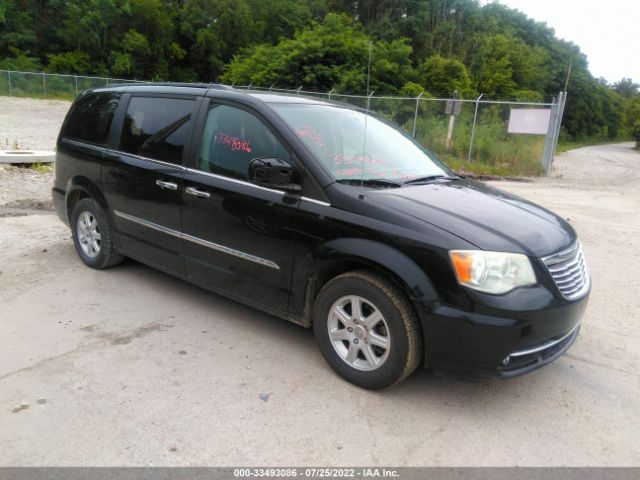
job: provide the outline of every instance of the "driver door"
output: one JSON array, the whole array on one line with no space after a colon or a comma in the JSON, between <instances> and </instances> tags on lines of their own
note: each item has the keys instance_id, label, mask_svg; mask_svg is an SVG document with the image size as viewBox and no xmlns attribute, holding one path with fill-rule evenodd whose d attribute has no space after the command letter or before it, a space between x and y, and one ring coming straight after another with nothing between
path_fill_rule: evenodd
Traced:
<instances>
[{"instance_id":1,"label":"driver door","mask_svg":"<svg viewBox=\"0 0 640 480\"><path fill-rule=\"evenodd\" d=\"M276 157L291 162L291 156L266 124L252 112L243 107L227 104L210 103L207 109L201 133L197 155L193 156L194 165L185 172L183 196L182 219L184 248L187 273L192 279L209 288L220 291L229 296L286 312L291 280L294 249L294 236L290 227L299 203L299 197L293 197L278 190L257 186L247 180L248 165L252 159L262 157Z\"/></svg>"}]
</instances>

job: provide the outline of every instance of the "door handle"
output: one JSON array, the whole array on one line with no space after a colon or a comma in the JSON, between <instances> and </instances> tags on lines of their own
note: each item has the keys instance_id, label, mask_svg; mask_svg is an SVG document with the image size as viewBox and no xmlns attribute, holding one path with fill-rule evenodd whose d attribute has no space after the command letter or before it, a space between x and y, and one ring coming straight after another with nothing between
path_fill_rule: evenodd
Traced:
<instances>
[{"instance_id":1,"label":"door handle","mask_svg":"<svg viewBox=\"0 0 640 480\"><path fill-rule=\"evenodd\" d=\"M178 189L178 185L176 183L165 181L160 180L156 180L156 185L164 189L173 190L175 190L174 191Z\"/></svg>"},{"instance_id":2,"label":"door handle","mask_svg":"<svg viewBox=\"0 0 640 480\"><path fill-rule=\"evenodd\" d=\"M200 198L207 198L211 197L209 192L203 191L193 187L187 187L185 191L186 191L187 194L193 195Z\"/></svg>"}]
</instances>

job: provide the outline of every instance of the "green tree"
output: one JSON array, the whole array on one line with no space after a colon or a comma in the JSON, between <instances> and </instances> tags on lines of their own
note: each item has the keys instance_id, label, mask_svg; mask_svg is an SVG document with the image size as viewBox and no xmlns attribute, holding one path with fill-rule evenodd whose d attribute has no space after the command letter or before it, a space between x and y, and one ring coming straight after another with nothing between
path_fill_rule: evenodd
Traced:
<instances>
[{"instance_id":1,"label":"green tree","mask_svg":"<svg viewBox=\"0 0 640 480\"><path fill-rule=\"evenodd\" d=\"M529 46L517 38L501 34L497 34L484 39L473 62L472 68L476 80L477 90L489 96L513 96L518 90L531 91L543 91L548 73L545 67L548 57L543 48Z\"/></svg>"},{"instance_id":2,"label":"green tree","mask_svg":"<svg viewBox=\"0 0 640 480\"><path fill-rule=\"evenodd\" d=\"M42 64L38 58L29 56L18 50L13 48L8 51L11 55L6 57L0 61L0 69L24 71L38 71L42 69Z\"/></svg>"},{"instance_id":3,"label":"green tree","mask_svg":"<svg viewBox=\"0 0 640 480\"><path fill-rule=\"evenodd\" d=\"M90 58L88 54L78 51L71 52L66 52L58 54L53 54L49 55L49 59L47 71L52 73L75 74L85 74L92 69L91 68Z\"/></svg>"},{"instance_id":4,"label":"green tree","mask_svg":"<svg viewBox=\"0 0 640 480\"><path fill-rule=\"evenodd\" d=\"M222 78L240 83L271 84L317 88L335 88L364 93L369 45L373 45L370 89L380 93L399 92L409 80L441 95L457 89L463 96L483 92L487 98L550 99L563 89L569 64L572 69L563 127L571 137L604 136L615 138L631 127L619 112L629 112L638 87L627 78L611 86L598 81L589 72L586 57L576 45L556 37L552 28L500 3L472 0L243 0L0 0L0 67L14 69L74 73L185 81L210 81Z\"/></svg>"},{"instance_id":5,"label":"green tree","mask_svg":"<svg viewBox=\"0 0 640 480\"><path fill-rule=\"evenodd\" d=\"M0 53L7 57L9 53L13 53L14 58L20 54L26 55L32 51L37 44L37 37L34 28L34 21L28 10L23 8L20 1L15 0L3 0L0 4Z\"/></svg>"},{"instance_id":6,"label":"green tree","mask_svg":"<svg viewBox=\"0 0 640 480\"><path fill-rule=\"evenodd\" d=\"M612 89L617 93L623 97L627 98L631 98L635 96L639 92L640 86L639 84L633 82L632 78L624 78L619 81L613 84Z\"/></svg>"},{"instance_id":7,"label":"green tree","mask_svg":"<svg viewBox=\"0 0 640 480\"><path fill-rule=\"evenodd\" d=\"M176 20L179 10L160 0L129 0L130 12L124 12L121 19L118 23L119 34L109 58L112 73L116 75L147 79L169 79L172 67L178 64L187 54L177 42L175 27Z\"/></svg>"},{"instance_id":8,"label":"green tree","mask_svg":"<svg viewBox=\"0 0 640 480\"><path fill-rule=\"evenodd\" d=\"M198 74L199 78L209 81L217 79L222 71L224 66L240 48L247 46L254 40L253 33L255 26L253 15L250 7L245 0L187 0L184 5L181 16L181 30L190 45L188 54L190 63Z\"/></svg>"},{"instance_id":9,"label":"green tree","mask_svg":"<svg viewBox=\"0 0 640 480\"><path fill-rule=\"evenodd\" d=\"M283 39L292 37L298 31L311 25L311 21L322 21L327 12L326 7L323 1L305 0L271 0L267 1L261 0L246 0L251 10L254 23L253 38L260 39L260 43L269 43L274 44Z\"/></svg>"},{"instance_id":10,"label":"green tree","mask_svg":"<svg viewBox=\"0 0 640 480\"><path fill-rule=\"evenodd\" d=\"M73 0L68 3L65 11L66 17L60 35L63 41L68 45L75 45L78 50L88 53L95 65L94 70L98 72L108 73L109 59L111 52L116 46L118 35L117 27L122 17L131 13L130 1L126 0Z\"/></svg>"},{"instance_id":11,"label":"green tree","mask_svg":"<svg viewBox=\"0 0 640 480\"><path fill-rule=\"evenodd\" d=\"M373 42L354 22L344 15L329 14L323 23L304 30L295 35L293 39L286 39L274 46L262 45L250 49L235 57L222 77L223 81L236 84L250 84L268 86L274 84L291 87L302 86L308 89L327 90L334 88L344 92L365 92L367 80L366 75L370 44L372 51L370 90L382 92L397 92L413 74L410 57L412 48L403 39L390 42Z\"/></svg>"},{"instance_id":12,"label":"green tree","mask_svg":"<svg viewBox=\"0 0 640 480\"><path fill-rule=\"evenodd\" d=\"M626 118L627 125L632 136L636 143L636 149L640 149L640 94L636 94L631 100L629 108L627 113Z\"/></svg>"},{"instance_id":13,"label":"green tree","mask_svg":"<svg viewBox=\"0 0 640 480\"><path fill-rule=\"evenodd\" d=\"M441 57L440 55L434 55L419 66L417 75L419 82L432 92L439 96L450 96L456 90L459 97L473 97L476 93L472 87L470 77L464 65L460 62L454 59Z\"/></svg>"}]
</instances>

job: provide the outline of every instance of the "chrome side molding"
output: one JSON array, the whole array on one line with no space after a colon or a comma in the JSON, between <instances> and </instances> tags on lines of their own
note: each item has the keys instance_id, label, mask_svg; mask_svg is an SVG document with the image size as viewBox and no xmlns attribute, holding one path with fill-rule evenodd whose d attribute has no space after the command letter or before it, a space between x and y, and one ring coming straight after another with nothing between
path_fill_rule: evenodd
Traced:
<instances>
[{"instance_id":1,"label":"chrome side molding","mask_svg":"<svg viewBox=\"0 0 640 480\"><path fill-rule=\"evenodd\" d=\"M271 268L279 270L281 269L275 262L244 252L237 250L218 244L193 236L172 229L131 215L115 210L114 214L119 217L144 226L191 242L227 254Z\"/></svg>"}]
</instances>

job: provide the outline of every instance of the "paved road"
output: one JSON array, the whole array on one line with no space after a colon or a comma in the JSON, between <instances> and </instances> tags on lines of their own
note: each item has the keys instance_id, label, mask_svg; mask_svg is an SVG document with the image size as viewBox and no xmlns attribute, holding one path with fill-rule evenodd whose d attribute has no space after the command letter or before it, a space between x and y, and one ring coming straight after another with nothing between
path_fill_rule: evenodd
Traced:
<instances>
[{"instance_id":1,"label":"paved road","mask_svg":"<svg viewBox=\"0 0 640 480\"><path fill-rule=\"evenodd\" d=\"M421 370L399 386L380 392L363 391L342 381L323 363L311 332L210 293L133 262L102 273L83 267L76 256L68 232L52 214L0 218L0 446L0 465L424 465L640 465L640 355L638 325L640 315L640 155L625 144L580 149L559 157L553 178L527 183L504 183L499 186L543 204L570 219L582 238L592 271L594 290L580 338L567 355L542 370L513 380L472 382L440 377Z\"/></svg>"}]
</instances>

